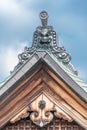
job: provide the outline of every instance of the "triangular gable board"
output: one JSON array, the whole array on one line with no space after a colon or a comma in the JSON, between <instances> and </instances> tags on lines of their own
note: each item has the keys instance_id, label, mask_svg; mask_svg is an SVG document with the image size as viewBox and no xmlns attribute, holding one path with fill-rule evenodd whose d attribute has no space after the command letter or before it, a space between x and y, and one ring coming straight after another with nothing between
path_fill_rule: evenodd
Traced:
<instances>
[{"instance_id":1,"label":"triangular gable board","mask_svg":"<svg viewBox=\"0 0 87 130\"><path fill-rule=\"evenodd\" d=\"M62 60L57 58L57 61L55 60L56 54L60 54L59 52L55 52L55 54L51 53L51 49L53 45L53 42L49 45L47 39L45 37L45 41L48 44L44 43L44 38L42 38L41 44L41 46L39 42L38 48L37 46L35 50L36 43L33 44L34 48L32 53L31 54L27 53L25 54L29 54L26 60L24 60L22 65L20 67L19 64L18 64L12 73L12 76L5 82L0 91L1 96L0 99L0 128L3 129L3 128L8 122L13 123L14 123L22 119L26 119L28 116L32 122L37 126L42 127L48 125L53 119L55 117L59 119L67 120L68 122L72 122L74 121L78 123L83 129L87 129L87 94L79 85L67 72L67 67L70 66L69 62L65 64L61 63L63 60L68 61L66 60L70 57L64 57L67 59L62 59ZM49 34L50 27L44 27L44 22L42 27L48 32L44 32L48 34ZM70 68L69 71L73 75L77 77L73 68ZM24 52L22 56L21 54L22 59L25 58L23 57L25 53ZM42 29L41 26L40 29ZM61 67L64 66L63 68Z\"/></svg>"}]
</instances>

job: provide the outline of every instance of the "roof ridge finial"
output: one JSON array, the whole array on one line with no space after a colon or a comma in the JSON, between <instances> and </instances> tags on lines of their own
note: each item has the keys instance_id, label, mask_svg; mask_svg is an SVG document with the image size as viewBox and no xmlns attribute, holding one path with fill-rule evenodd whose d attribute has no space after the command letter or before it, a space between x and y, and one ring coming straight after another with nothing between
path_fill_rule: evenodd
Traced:
<instances>
[{"instance_id":1,"label":"roof ridge finial","mask_svg":"<svg viewBox=\"0 0 87 130\"><path fill-rule=\"evenodd\" d=\"M52 26L47 25L48 15L49 14L45 11L42 11L39 16L40 16L41 22L42 22L42 26L39 26L37 27L35 33L34 31L33 40L33 46L36 47L48 49L50 47L57 46L57 39L56 32L54 31Z\"/></svg>"},{"instance_id":2,"label":"roof ridge finial","mask_svg":"<svg viewBox=\"0 0 87 130\"><path fill-rule=\"evenodd\" d=\"M72 66L69 63L71 59L71 57L69 53L67 53L65 48L63 47L59 47L61 46L57 45L57 36L55 31L52 26L47 25L48 15L49 14L45 11L43 11L40 13L40 17L42 24L42 26L38 26L35 31L33 37L33 42L32 47L25 47L24 52L18 55L19 60L19 64L18 62L17 66L15 66L14 70L15 70L21 66L23 64L36 52L36 53L40 51L44 51L49 53L50 54L54 55L57 59L57 60L63 62L61 63L68 65L66 66L71 66L69 67L70 69L70 70L75 72L76 74L76 71L74 71Z\"/></svg>"},{"instance_id":3,"label":"roof ridge finial","mask_svg":"<svg viewBox=\"0 0 87 130\"><path fill-rule=\"evenodd\" d=\"M40 14L40 18L42 23L42 26L47 26L48 14L46 11L42 11Z\"/></svg>"}]
</instances>

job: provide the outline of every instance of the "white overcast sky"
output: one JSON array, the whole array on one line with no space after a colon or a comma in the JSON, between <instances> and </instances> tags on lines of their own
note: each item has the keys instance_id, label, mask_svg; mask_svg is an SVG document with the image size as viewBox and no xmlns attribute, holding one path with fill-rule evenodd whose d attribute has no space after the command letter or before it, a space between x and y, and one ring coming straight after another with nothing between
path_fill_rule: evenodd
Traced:
<instances>
[{"instance_id":1,"label":"white overcast sky","mask_svg":"<svg viewBox=\"0 0 87 130\"><path fill-rule=\"evenodd\" d=\"M57 33L59 40L59 42L60 46L64 46L69 53L70 53L72 58L71 62L75 67L79 73L79 77L87 82L87 0L0 0L0 81L3 81L10 73L13 69L16 64L17 64L18 60L18 59L17 55L22 52L25 46L31 46L32 42L33 33L38 25L40 25L39 13L43 10L45 10L48 12L49 16L48 24L52 25Z\"/></svg>"}]
</instances>

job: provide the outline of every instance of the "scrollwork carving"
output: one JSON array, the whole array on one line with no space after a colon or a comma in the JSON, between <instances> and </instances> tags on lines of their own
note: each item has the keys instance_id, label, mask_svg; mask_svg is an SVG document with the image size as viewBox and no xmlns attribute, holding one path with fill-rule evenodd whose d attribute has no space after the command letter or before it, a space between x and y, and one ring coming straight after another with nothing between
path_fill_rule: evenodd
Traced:
<instances>
[{"instance_id":1,"label":"scrollwork carving","mask_svg":"<svg viewBox=\"0 0 87 130\"><path fill-rule=\"evenodd\" d=\"M42 127L47 124L50 123L53 118L53 113L49 110L50 111L46 110L48 111L45 110L46 105L46 101L42 100L41 99L38 103L38 111L34 110L31 112L32 111L28 111L30 116L30 118L33 122L34 123L39 126ZM37 106L36 107L37 109Z\"/></svg>"},{"instance_id":2,"label":"scrollwork carving","mask_svg":"<svg viewBox=\"0 0 87 130\"><path fill-rule=\"evenodd\" d=\"M69 122L72 122L73 120L63 109L58 106L47 97L46 95L42 94L40 96L35 99L32 103L21 111L10 120L11 123L14 123L19 120L25 118L29 117L32 122L40 127L42 127L50 123L54 118L55 117L66 120Z\"/></svg>"}]
</instances>

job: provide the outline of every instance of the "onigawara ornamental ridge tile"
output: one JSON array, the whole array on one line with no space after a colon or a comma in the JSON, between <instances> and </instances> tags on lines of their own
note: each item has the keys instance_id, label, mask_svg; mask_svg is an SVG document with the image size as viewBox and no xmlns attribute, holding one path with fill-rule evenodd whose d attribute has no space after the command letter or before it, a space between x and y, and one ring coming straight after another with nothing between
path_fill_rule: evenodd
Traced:
<instances>
[{"instance_id":1,"label":"onigawara ornamental ridge tile","mask_svg":"<svg viewBox=\"0 0 87 130\"><path fill-rule=\"evenodd\" d=\"M65 51L67 50L63 47L65 46L61 47L58 45L58 41L56 33L53 28L52 26L47 25L48 17L48 13L46 11L42 11L40 14L40 18L42 23L42 25L37 27L33 35L33 43L31 47L26 47L24 48L24 52L23 52L20 54L18 56L19 61L17 65L15 66L13 71L10 72L13 73L17 70L24 64L25 64L28 59L29 61L29 59L33 54L38 52L41 51L43 52L44 51L48 53L49 54L53 55L56 59L58 61L63 63L61 64L63 64L67 67L68 67L69 70L76 75L77 75L77 71L75 70L73 66L70 62L71 61L71 57L69 53Z\"/></svg>"}]
</instances>

